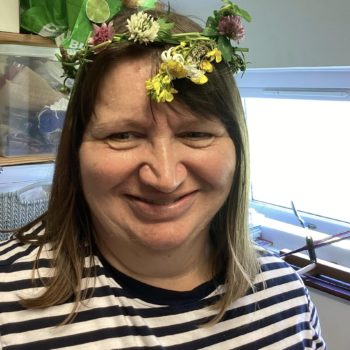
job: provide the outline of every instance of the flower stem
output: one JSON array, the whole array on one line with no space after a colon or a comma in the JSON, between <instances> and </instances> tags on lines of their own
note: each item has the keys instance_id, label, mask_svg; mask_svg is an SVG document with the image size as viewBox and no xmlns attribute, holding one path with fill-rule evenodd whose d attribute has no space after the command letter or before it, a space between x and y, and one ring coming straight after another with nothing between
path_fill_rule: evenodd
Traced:
<instances>
[{"instance_id":1,"label":"flower stem","mask_svg":"<svg viewBox=\"0 0 350 350\"><path fill-rule=\"evenodd\" d=\"M108 40L104 42L94 46L92 48L93 51L101 49L107 46L111 43L111 40Z\"/></svg>"},{"instance_id":2,"label":"flower stem","mask_svg":"<svg viewBox=\"0 0 350 350\"><path fill-rule=\"evenodd\" d=\"M172 37L177 38L189 39L206 40L212 40L209 37L201 35L200 33L196 32L193 32L189 33L180 33L172 34Z\"/></svg>"},{"instance_id":3,"label":"flower stem","mask_svg":"<svg viewBox=\"0 0 350 350\"><path fill-rule=\"evenodd\" d=\"M244 48L236 47L235 50L239 52L247 52L250 50L248 48Z\"/></svg>"}]
</instances>

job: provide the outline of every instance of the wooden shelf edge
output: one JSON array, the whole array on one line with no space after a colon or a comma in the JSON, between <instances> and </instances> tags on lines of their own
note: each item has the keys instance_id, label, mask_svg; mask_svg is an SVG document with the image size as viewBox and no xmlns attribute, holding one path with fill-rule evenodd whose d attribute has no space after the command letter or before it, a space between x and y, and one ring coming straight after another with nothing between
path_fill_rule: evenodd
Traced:
<instances>
[{"instance_id":1,"label":"wooden shelf edge","mask_svg":"<svg viewBox=\"0 0 350 350\"><path fill-rule=\"evenodd\" d=\"M0 43L17 44L26 45L39 46L52 47L56 47L56 46L55 42L51 39L49 38L45 38L38 35L32 34L11 33L7 32L0 32Z\"/></svg>"},{"instance_id":2,"label":"wooden shelf edge","mask_svg":"<svg viewBox=\"0 0 350 350\"><path fill-rule=\"evenodd\" d=\"M51 154L52 155L32 155L28 156L8 157L1 157L0 155L0 166L22 165L39 163L54 162L55 158L55 156Z\"/></svg>"}]
</instances>

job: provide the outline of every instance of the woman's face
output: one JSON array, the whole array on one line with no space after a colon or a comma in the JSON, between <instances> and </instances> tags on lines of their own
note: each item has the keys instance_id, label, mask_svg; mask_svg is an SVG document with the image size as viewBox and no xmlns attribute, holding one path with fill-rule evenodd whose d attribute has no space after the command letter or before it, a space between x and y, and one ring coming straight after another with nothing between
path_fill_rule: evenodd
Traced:
<instances>
[{"instance_id":1,"label":"woman's face","mask_svg":"<svg viewBox=\"0 0 350 350\"><path fill-rule=\"evenodd\" d=\"M176 109L171 108L165 103L153 104L151 109L149 98L146 93L145 83L151 74L151 59L147 56L134 59L122 59L107 75L100 88L94 113L86 130L80 150L80 165L83 191L90 210L96 235L112 243L135 244L154 251L174 249L186 243L208 240L208 231L211 220L224 202L230 190L235 169L236 161L234 144L220 120L200 118L188 108L176 102Z\"/></svg>"}]
</instances>

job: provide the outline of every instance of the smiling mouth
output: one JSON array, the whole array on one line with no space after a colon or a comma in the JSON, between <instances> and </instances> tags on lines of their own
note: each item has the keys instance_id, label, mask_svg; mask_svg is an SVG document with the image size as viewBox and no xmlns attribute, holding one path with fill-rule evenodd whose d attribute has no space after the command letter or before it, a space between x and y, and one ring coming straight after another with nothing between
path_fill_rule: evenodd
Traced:
<instances>
[{"instance_id":1,"label":"smiling mouth","mask_svg":"<svg viewBox=\"0 0 350 350\"><path fill-rule=\"evenodd\" d=\"M157 206L168 206L176 203L186 197L194 193L195 192L191 192L175 198L156 198L158 199L150 198L145 198L131 195L127 196L131 198L131 199L139 201L145 203Z\"/></svg>"},{"instance_id":2,"label":"smiling mouth","mask_svg":"<svg viewBox=\"0 0 350 350\"><path fill-rule=\"evenodd\" d=\"M172 220L175 220L185 215L192 206L197 196L196 195L197 191L196 190L183 194L179 194L178 196L170 195L159 196L155 195L140 196L134 195L127 195L128 201L131 208L137 218L142 221L160 222Z\"/></svg>"}]
</instances>

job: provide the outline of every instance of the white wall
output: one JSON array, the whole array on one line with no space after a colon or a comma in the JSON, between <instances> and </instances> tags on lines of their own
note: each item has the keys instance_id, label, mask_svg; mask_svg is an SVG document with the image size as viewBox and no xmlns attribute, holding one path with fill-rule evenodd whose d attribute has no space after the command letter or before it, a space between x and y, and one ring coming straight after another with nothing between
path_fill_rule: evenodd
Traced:
<instances>
[{"instance_id":1,"label":"white wall","mask_svg":"<svg viewBox=\"0 0 350 350\"><path fill-rule=\"evenodd\" d=\"M251 63L248 67L255 68L260 67L296 67L319 66L350 66L350 0L236 0L237 4L248 11L253 17L252 22L246 24L246 37L241 44L250 48L250 52L247 57ZM213 10L219 8L223 3L219 0L170 0L171 6L179 12L188 15L192 14L203 20L212 14Z\"/></svg>"},{"instance_id":2,"label":"white wall","mask_svg":"<svg viewBox=\"0 0 350 350\"><path fill-rule=\"evenodd\" d=\"M343 66L350 65L350 0L344 0L239 0L239 4L250 12L253 18L252 22L246 26L247 36L245 43L251 50L251 57L252 67L315 66Z\"/></svg>"}]
</instances>

